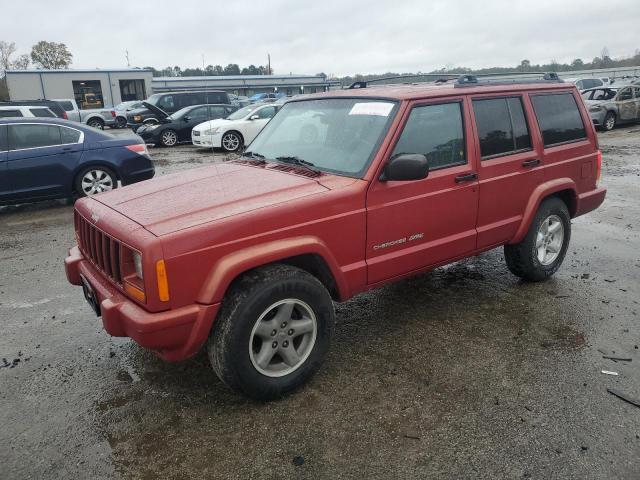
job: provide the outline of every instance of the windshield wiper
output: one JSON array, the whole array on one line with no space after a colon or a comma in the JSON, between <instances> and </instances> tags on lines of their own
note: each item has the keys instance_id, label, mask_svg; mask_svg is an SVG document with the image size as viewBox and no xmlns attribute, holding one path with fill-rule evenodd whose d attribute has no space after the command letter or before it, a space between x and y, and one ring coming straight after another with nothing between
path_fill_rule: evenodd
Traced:
<instances>
[{"instance_id":1,"label":"windshield wiper","mask_svg":"<svg viewBox=\"0 0 640 480\"><path fill-rule=\"evenodd\" d=\"M266 163L264 155L262 155L258 153L249 151L244 151L241 156L244 157L248 157L256 160L257 161L261 163Z\"/></svg>"},{"instance_id":2,"label":"windshield wiper","mask_svg":"<svg viewBox=\"0 0 640 480\"><path fill-rule=\"evenodd\" d=\"M280 156L275 159L281 162L302 167L317 174L321 173L319 169L313 168L315 164L311 162L307 161L296 156Z\"/></svg>"}]
</instances>

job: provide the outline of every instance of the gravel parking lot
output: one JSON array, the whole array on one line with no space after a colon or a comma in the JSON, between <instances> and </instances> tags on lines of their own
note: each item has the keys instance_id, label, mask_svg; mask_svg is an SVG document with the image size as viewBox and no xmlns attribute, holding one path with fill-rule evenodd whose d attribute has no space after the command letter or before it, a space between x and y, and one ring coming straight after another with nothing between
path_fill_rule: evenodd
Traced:
<instances>
[{"instance_id":1,"label":"gravel parking lot","mask_svg":"<svg viewBox=\"0 0 640 480\"><path fill-rule=\"evenodd\" d=\"M603 207L576 220L565 264L551 281L539 284L524 284L508 272L500 249L357 297L337 307L337 331L325 368L303 389L287 399L263 405L233 394L215 377L204 354L182 364L167 364L127 339L109 338L83 298L81 290L66 283L62 261L73 241L72 207L63 201L0 208L0 478L239 478L638 478L640 467L640 409L606 392L611 386L640 399L640 330L638 323L640 280L640 126L629 126L599 135L604 156L603 182L610 191ZM191 146L151 150L159 175L222 160L223 153L199 150ZM616 362L602 357L606 354L631 358L632 362ZM617 371L618 376L602 375L601 370Z\"/></svg>"}]
</instances>

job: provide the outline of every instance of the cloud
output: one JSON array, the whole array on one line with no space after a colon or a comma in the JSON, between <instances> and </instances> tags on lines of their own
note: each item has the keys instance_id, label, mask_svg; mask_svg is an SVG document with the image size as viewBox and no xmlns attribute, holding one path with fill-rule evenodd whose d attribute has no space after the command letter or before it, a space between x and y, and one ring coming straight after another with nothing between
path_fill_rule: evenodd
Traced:
<instances>
[{"instance_id":1,"label":"cloud","mask_svg":"<svg viewBox=\"0 0 640 480\"><path fill-rule=\"evenodd\" d=\"M307 2L287 0L222 2L159 0L152 2L113 1L99 7L90 2L31 0L27 2L7 2L3 7L2 40L15 41L21 53L28 53L32 45L42 39L66 43L74 55L74 68L126 67L125 50L129 51L132 66L173 66L190 67L201 66L203 54L206 64L266 64L267 53L271 54L275 73L331 73L338 74L430 71L447 66L487 67L517 65L525 57L535 63L547 63L552 59L569 62L579 57L587 61L598 55L606 43L612 57L632 55L640 45L637 35L637 15L623 13L637 11L636 0L611 0L603 4L573 0L507 1L461 1L373 0L349 3L342 0ZM38 27L25 29L21 18Z\"/></svg>"}]
</instances>

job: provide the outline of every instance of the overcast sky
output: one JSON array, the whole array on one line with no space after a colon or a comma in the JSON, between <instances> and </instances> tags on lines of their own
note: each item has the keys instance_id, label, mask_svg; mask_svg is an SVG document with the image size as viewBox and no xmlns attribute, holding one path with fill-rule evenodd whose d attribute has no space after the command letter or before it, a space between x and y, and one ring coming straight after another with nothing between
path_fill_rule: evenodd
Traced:
<instances>
[{"instance_id":1,"label":"overcast sky","mask_svg":"<svg viewBox=\"0 0 640 480\"><path fill-rule=\"evenodd\" d=\"M640 14L638 0L608 0L601 2L578 0L476 1L418 0L304 0L206 1L177 0L88 2L61 0L24 0L19 2L2 0L0 8L0 40L16 42L19 53L29 53L32 45L41 40L64 42L73 54L73 68L96 68L126 67L125 49L129 51L131 66L163 68L167 66L193 67L202 66L202 54L206 65L237 63L241 66L266 64L267 53L271 54L275 74L326 72L341 76L354 73L414 72L454 66L480 67L517 65L525 57L535 63L568 62L578 57L590 62L606 45L612 58L632 55L640 45Z\"/></svg>"}]
</instances>

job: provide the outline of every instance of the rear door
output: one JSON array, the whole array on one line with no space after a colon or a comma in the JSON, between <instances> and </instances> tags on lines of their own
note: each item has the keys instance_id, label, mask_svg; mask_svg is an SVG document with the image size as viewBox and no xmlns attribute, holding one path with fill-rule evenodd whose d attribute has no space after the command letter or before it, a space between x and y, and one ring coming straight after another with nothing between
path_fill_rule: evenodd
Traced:
<instances>
[{"instance_id":1,"label":"rear door","mask_svg":"<svg viewBox=\"0 0 640 480\"><path fill-rule=\"evenodd\" d=\"M67 195L71 193L73 172L81 157L83 148L83 133L77 129L50 124L36 123L16 123L8 126L8 169L9 179L12 189L12 197L19 199L24 199Z\"/></svg>"},{"instance_id":2,"label":"rear door","mask_svg":"<svg viewBox=\"0 0 640 480\"><path fill-rule=\"evenodd\" d=\"M620 120L627 121L632 121L636 119L637 114L636 99L634 99L633 87L629 86L622 89L618 92L616 100L618 105L619 115Z\"/></svg>"},{"instance_id":3,"label":"rear door","mask_svg":"<svg viewBox=\"0 0 640 480\"><path fill-rule=\"evenodd\" d=\"M10 192L10 185L8 176L7 155L8 157L7 149L8 151L7 138L7 125L0 125L0 201L2 201L9 198Z\"/></svg>"},{"instance_id":4,"label":"rear door","mask_svg":"<svg viewBox=\"0 0 640 480\"><path fill-rule=\"evenodd\" d=\"M472 97L473 115L473 124L478 140L475 146L476 157L480 158L479 173L479 200L477 229L478 233L477 246L480 249L502 244L512 238L520 224L527 204L534 190L542 181L541 152L533 148L534 143L531 137L529 126L534 119L525 116L525 100L521 95L501 96L480 95Z\"/></svg>"},{"instance_id":5,"label":"rear door","mask_svg":"<svg viewBox=\"0 0 640 480\"><path fill-rule=\"evenodd\" d=\"M424 154L429 161L430 171L426 179L411 181L386 181L374 180L367 195L367 225L366 258L368 269L368 284L374 284L424 268L444 263L462 257L475 249L478 199L478 184L472 141L468 131L469 120L468 105L462 97L436 102L415 101L411 103L403 119L404 125L387 159L402 153Z\"/></svg>"}]
</instances>

